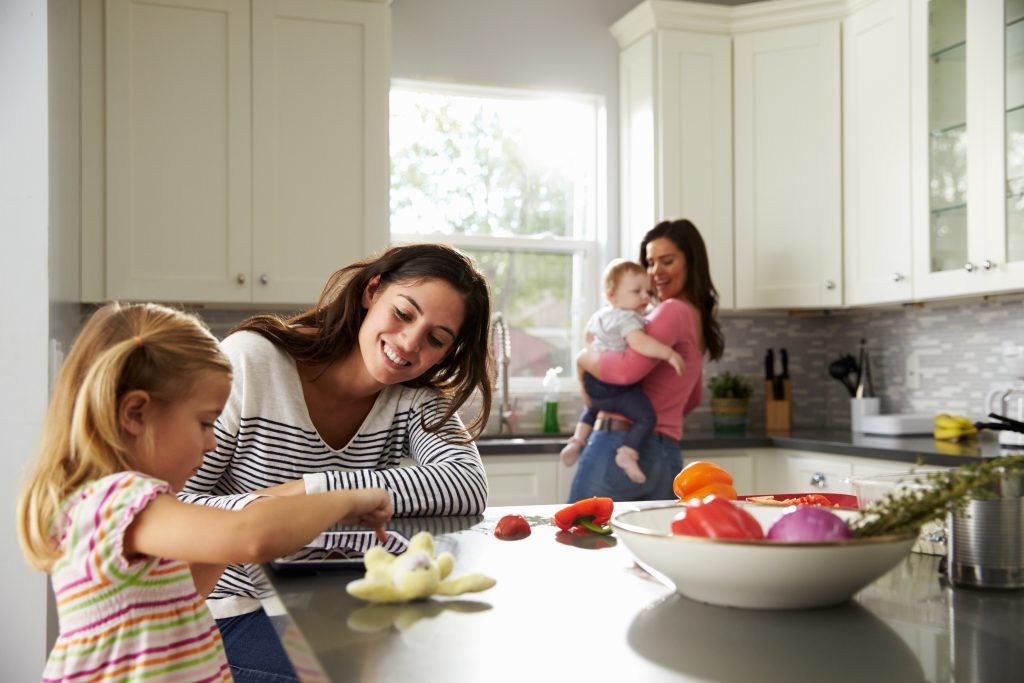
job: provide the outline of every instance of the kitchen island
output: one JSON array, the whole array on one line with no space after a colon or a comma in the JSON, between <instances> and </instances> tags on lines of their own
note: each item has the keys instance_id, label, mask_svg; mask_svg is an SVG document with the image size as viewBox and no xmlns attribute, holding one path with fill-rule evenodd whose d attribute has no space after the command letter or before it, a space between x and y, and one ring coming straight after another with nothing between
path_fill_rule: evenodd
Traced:
<instances>
[{"instance_id":1,"label":"kitchen island","mask_svg":"<svg viewBox=\"0 0 1024 683\"><path fill-rule=\"evenodd\" d=\"M422 682L558 681L751 682L822 680L831 683L894 683L964 681L987 683L1024 680L1024 592L992 592L949 587L940 571L941 557L915 553L843 605L818 610L762 611L713 607L683 598L636 564L628 550L612 536L575 539L549 524L550 516L560 505L489 508L483 516L394 520L392 527L408 535L427 529L456 556L454 576L478 571L497 579L497 585L485 592L403 605L369 605L347 595L344 585L362 573L286 574L263 568L277 595L266 603L282 630L285 645L305 680ZM509 513L523 514L531 523L532 535L520 541L501 541L492 535L497 520ZM620 511L635 504L618 503Z\"/></svg>"}]
</instances>

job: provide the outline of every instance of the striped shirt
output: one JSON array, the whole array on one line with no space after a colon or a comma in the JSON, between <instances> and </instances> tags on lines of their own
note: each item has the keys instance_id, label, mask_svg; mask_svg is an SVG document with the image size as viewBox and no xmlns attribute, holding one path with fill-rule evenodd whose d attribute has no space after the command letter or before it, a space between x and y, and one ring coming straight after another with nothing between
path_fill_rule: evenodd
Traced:
<instances>
[{"instance_id":1,"label":"striped shirt","mask_svg":"<svg viewBox=\"0 0 1024 683\"><path fill-rule=\"evenodd\" d=\"M65 501L55 533L61 552L50 573L58 610L60 633L48 659L41 681L72 681L76 683L123 681L228 681L232 678L217 625L196 589L188 562L145 556L129 561L123 555L123 535L137 513L159 494L171 491L166 483L135 472L121 472L87 484Z\"/></svg>"},{"instance_id":2,"label":"striped shirt","mask_svg":"<svg viewBox=\"0 0 1024 683\"><path fill-rule=\"evenodd\" d=\"M438 434L424 431L421 418L434 423L437 410L443 410L445 399L433 390L393 385L383 388L356 435L341 449L333 449L319 436L306 407L301 381L293 358L258 333L243 331L231 335L220 344L233 366L233 386L228 402L215 427L218 447L205 456L202 466L186 485L180 499L233 510L250 502L247 492L304 477L307 492L382 486L391 493L396 516L474 515L483 512L487 497L487 480L476 444L454 445L441 437L460 438L465 428L458 416L453 416ZM230 565L207 602L217 619L257 610L259 598L268 591L252 566ZM399 467L403 458L412 458L413 466Z\"/></svg>"}]
</instances>

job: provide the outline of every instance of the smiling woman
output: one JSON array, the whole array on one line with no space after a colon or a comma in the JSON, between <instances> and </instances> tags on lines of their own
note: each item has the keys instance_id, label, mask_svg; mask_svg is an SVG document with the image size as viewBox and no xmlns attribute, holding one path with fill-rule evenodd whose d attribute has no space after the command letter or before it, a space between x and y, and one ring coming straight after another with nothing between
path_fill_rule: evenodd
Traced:
<instances>
[{"instance_id":1,"label":"smiling woman","mask_svg":"<svg viewBox=\"0 0 1024 683\"><path fill-rule=\"evenodd\" d=\"M487 503L487 481L473 437L480 434L490 409L493 362L486 350L491 301L486 280L468 256L445 245L419 244L394 248L339 270L327 281L317 306L289 318L258 314L236 326L221 345L234 367L232 393L216 427L217 445L185 488L185 500L232 509L241 494L257 490L296 495L339 489L382 487L391 495L396 516L479 514ZM207 600L223 635L229 661L237 674L244 669L294 676L259 600L263 593L244 565L230 565ZM481 413L466 427L456 412L474 391L481 396ZM398 467L405 456L414 460L414 466Z\"/></svg>"}]
</instances>

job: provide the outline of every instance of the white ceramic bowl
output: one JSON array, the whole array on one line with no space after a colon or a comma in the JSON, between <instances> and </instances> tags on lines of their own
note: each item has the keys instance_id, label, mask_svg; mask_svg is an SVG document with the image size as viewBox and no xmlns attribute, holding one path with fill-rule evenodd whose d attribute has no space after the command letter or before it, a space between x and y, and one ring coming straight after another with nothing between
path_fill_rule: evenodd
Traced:
<instances>
[{"instance_id":1,"label":"white ceramic bowl","mask_svg":"<svg viewBox=\"0 0 1024 683\"><path fill-rule=\"evenodd\" d=\"M810 543L784 543L764 541L724 540L671 534L671 521L681 511L678 505L621 511L610 520L617 535L643 566L669 583L681 594L689 598L714 605L759 609L796 609L829 606L843 602L891 569L910 552L917 535L890 536L834 542ZM777 518L793 509L743 504L766 531ZM857 514L849 511L830 510L847 519Z\"/></svg>"}]
</instances>

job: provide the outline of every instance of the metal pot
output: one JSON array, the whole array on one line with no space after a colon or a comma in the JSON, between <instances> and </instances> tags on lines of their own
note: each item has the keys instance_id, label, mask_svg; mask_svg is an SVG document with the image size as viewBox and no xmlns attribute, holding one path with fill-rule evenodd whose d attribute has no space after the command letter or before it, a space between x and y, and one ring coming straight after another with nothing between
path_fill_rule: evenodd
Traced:
<instances>
[{"instance_id":1,"label":"metal pot","mask_svg":"<svg viewBox=\"0 0 1024 683\"><path fill-rule=\"evenodd\" d=\"M1024 496L1024 474L1005 474L991 487L991 498L972 499L963 510L948 515L949 541L949 577L959 586L999 589L1024 589Z\"/></svg>"}]
</instances>

